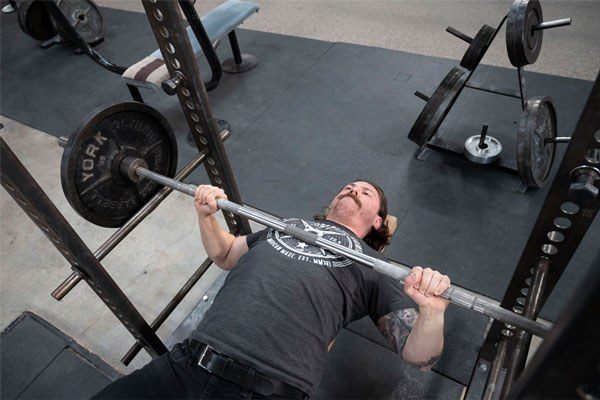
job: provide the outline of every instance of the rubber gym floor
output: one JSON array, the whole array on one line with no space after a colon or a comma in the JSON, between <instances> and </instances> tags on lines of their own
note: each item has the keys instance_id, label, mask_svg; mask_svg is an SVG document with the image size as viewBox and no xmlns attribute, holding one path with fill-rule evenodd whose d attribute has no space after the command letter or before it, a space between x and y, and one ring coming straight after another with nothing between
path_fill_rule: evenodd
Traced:
<instances>
[{"instance_id":1,"label":"rubber gym floor","mask_svg":"<svg viewBox=\"0 0 600 400\"><path fill-rule=\"evenodd\" d=\"M232 136L225 144L244 201L282 216L312 217L345 182L360 177L380 182L390 200L390 211L400 222L386 256L406 263L433 266L448 274L456 283L496 299L501 299L548 189L517 193L518 179L499 170L478 166L453 156L432 152L425 161L414 160L416 145L405 137L424 103L412 94L417 90L430 94L447 72L458 63L457 58L424 49L419 53L357 44L369 39L349 35L355 43L322 38L339 32L317 31L317 39L243 28L238 35L242 50L258 56L258 67L242 75L225 75L217 89L209 93L216 115L232 124ZM128 369L118 362L134 340L87 287L80 286L60 304L48 295L71 270L5 191L1 190L2 233L1 328L2 398L81 398L93 394L92 387L145 364L149 358L141 354ZM94 250L112 231L92 226L70 209L60 189L58 169L61 151L53 137L68 135L82 118L101 105L130 99L121 79L62 46L44 50L20 31L14 14L2 14L1 134L90 247ZM445 355L432 374L424 374L404 366L386 346L370 322L362 319L343 330L334 348L317 398L459 398L471 375L487 321L486 317L451 306L447 315ZM103 263L149 321L156 315L204 257L198 238L190 199L174 194ZM526 71L529 95L552 95L558 112L558 136L569 136L578 119L600 63L599 44L587 39L590 32L576 25L572 28L581 38L581 71L576 73L568 62L540 62L543 73ZM513 154L520 107L515 99L464 90L440 130L446 138L461 140L479 132L482 122L490 125L489 133L502 141L506 154ZM145 14L104 7L106 42L98 49L108 57L128 66L156 49ZM553 320L583 273L597 261L600 225L596 219L542 311L542 318ZM206 292L212 295L222 279L219 270L213 267L158 333L170 344L206 305L201 299ZM185 124L176 98L142 92L146 101L166 116L178 136L180 167L192 157L194 150L185 143ZM484 64L474 74L475 81L515 89L517 84L515 68ZM591 20L600 18L600 6L580 2ZM199 183L208 181L201 167L188 180ZM441 33L449 23L438 14L434 25ZM502 14L498 14L476 22L496 25ZM54 385L65 378L66 370L72 378L70 385ZM218 55L228 58L229 48L222 44ZM568 71L569 77L552 74L554 64L557 71ZM262 11L252 19L260 28ZM491 50L494 62L502 46ZM65 358L65 348L79 356ZM29 310L43 318L19 314ZM546 36L565 34L561 28ZM444 41L457 41L446 34Z\"/></svg>"}]
</instances>

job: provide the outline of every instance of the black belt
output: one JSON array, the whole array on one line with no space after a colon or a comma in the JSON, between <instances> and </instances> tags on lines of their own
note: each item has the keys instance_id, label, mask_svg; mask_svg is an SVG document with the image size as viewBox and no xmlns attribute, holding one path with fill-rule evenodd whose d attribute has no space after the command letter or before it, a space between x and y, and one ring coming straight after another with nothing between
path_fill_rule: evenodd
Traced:
<instances>
[{"instance_id":1,"label":"black belt","mask_svg":"<svg viewBox=\"0 0 600 400\"><path fill-rule=\"evenodd\" d=\"M246 365L238 362L226 356L221 354L207 344L197 341L193 339L189 339L189 343L195 354L199 354L196 358L195 363L211 373L216 375L223 379L238 385L245 391L251 391L264 396L271 396L275 395L287 398L306 399L308 398L307 394L295 387L279 380L265 375Z\"/></svg>"}]
</instances>

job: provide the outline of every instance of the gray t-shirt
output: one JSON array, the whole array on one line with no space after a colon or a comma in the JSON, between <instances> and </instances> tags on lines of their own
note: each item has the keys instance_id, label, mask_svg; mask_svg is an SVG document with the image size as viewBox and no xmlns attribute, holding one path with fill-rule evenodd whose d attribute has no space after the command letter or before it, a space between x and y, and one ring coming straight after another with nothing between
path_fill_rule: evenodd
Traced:
<instances>
[{"instance_id":1,"label":"gray t-shirt","mask_svg":"<svg viewBox=\"0 0 600 400\"><path fill-rule=\"evenodd\" d=\"M207 343L224 354L301 389L310 395L314 394L326 364L328 344L335 339L340 329L353 321L368 315L376 323L381 316L396 310L414 307L414 303L404 294L402 286L397 282L364 266L298 240L281 232L267 229L247 236L248 251L232 270L210 308L192 336L197 340ZM332 221L308 221L289 218L288 223L317 233L326 238L375 257L384 258L381 254L371 248L346 228Z\"/></svg>"}]
</instances>

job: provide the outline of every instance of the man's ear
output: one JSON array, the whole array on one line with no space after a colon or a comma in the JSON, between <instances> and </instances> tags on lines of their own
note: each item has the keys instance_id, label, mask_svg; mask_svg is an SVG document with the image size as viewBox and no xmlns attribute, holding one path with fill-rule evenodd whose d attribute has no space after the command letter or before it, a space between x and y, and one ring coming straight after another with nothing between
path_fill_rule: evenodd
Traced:
<instances>
[{"instance_id":1,"label":"man's ear","mask_svg":"<svg viewBox=\"0 0 600 400\"><path fill-rule=\"evenodd\" d=\"M379 230L381 227L383 223L383 221L382 217L378 215L375 219L373 225L373 226L375 230Z\"/></svg>"}]
</instances>

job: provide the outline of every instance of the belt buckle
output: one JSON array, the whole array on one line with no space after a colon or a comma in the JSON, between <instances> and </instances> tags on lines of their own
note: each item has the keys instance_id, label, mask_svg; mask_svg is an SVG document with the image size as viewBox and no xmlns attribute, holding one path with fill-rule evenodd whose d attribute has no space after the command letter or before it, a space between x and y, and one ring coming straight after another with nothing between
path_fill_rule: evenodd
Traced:
<instances>
[{"instance_id":1,"label":"belt buckle","mask_svg":"<svg viewBox=\"0 0 600 400\"><path fill-rule=\"evenodd\" d=\"M204 348L201 353L199 358L197 364L205 369L206 369L205 365L203 364L204 360L204 359L208 353L208 351L210 348L211 347L205 344Z\"/></svg>"}]
</instances>

